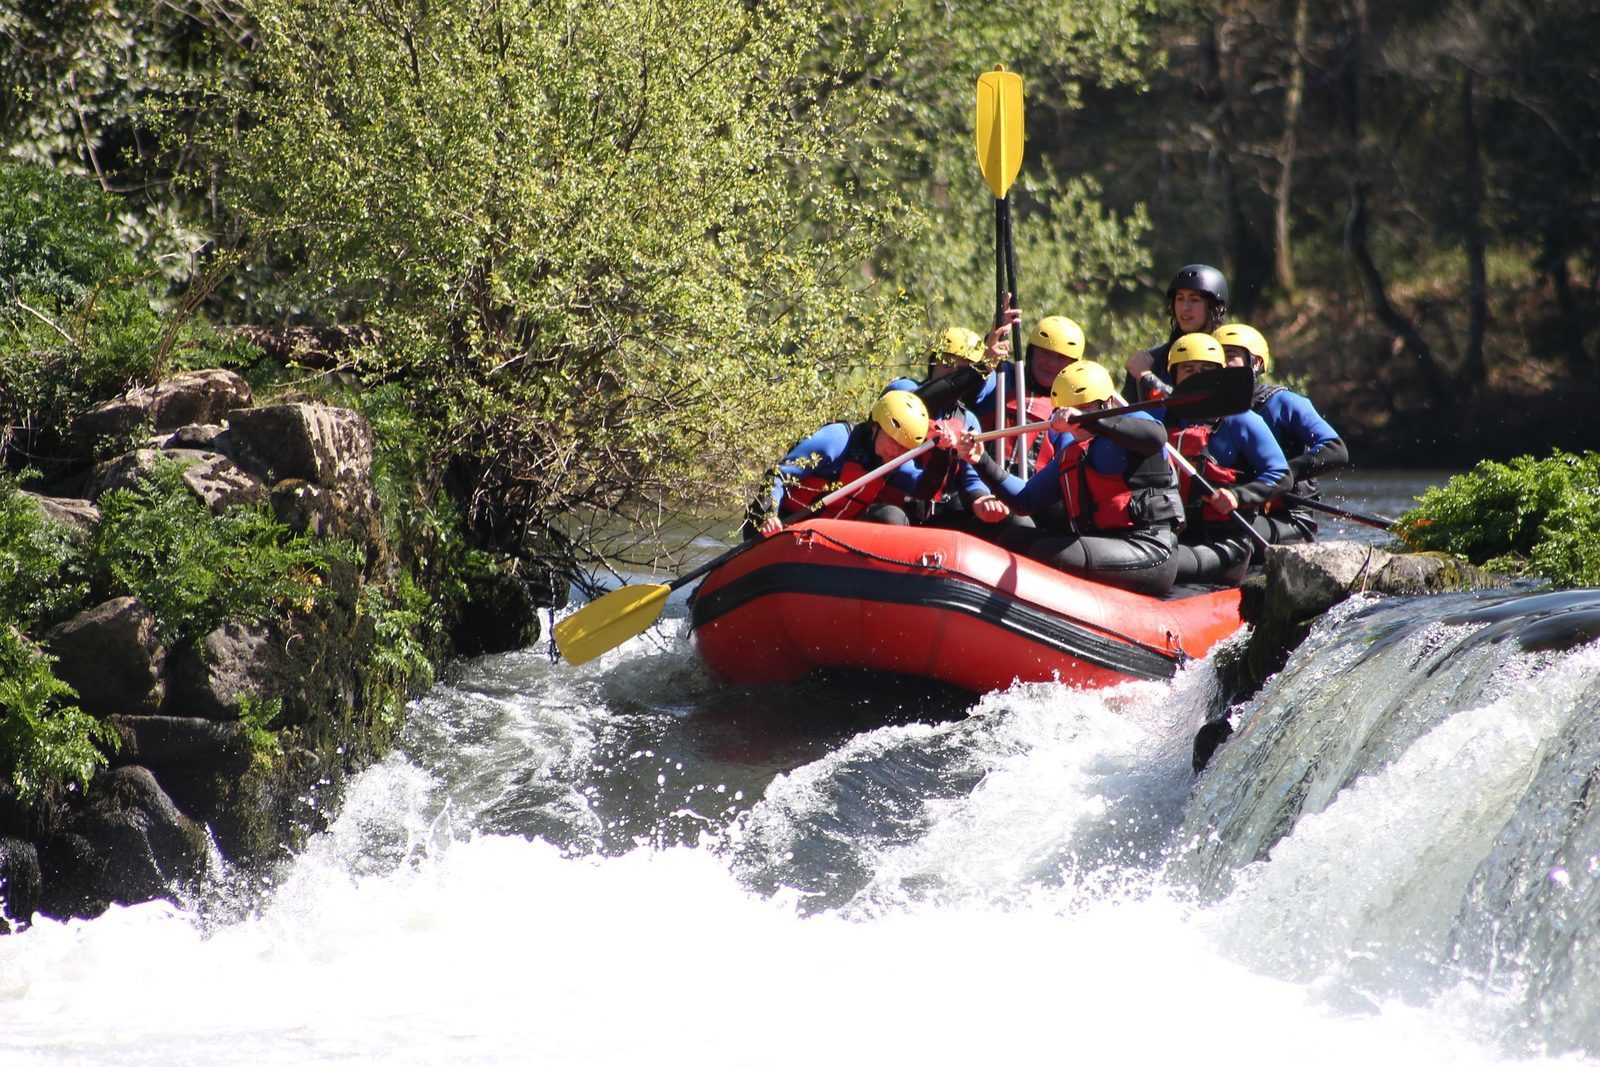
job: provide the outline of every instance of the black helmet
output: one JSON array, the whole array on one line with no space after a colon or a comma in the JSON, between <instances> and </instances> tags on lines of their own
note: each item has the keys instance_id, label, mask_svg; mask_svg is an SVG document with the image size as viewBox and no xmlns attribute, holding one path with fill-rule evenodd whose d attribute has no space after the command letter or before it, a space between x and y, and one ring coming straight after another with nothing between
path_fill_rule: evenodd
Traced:
<instances>
[{"instance_id":1,"label":"black helmet","mask_svg":"<svg viewBox=\"0 0 1600 1067\"><path fill-rule=\"evenodd\" d=\"M1166 294L1169 304L1178 289L1188 289L1204 294L1215 304L1226 305L1229 299L1229 291L1227 283L1221 272L1212 266L1197 263L1182 267L1173 277Z\"/></svg>"}]
</instances>

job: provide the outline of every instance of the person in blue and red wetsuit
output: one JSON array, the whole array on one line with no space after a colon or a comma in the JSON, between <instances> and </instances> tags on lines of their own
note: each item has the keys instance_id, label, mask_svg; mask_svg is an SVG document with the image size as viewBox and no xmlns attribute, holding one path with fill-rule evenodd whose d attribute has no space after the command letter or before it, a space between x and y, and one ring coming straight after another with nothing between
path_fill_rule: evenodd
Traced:
<instances>
[{"instance_id":1,"label":"person in blue and red wetsuit","mask_svg":"<svg viewBox=\"0 0 1600 1067\"><path fill-rule=\"evenodd\" d=\"M1029 397L1021 422L1040 422L1050 419L1054 406L1049 394L1057 376L1067 365L1085 358L1086 341L1084 332L1076 321L1056 314L1040 320L1028 340L1025 355ZM1015 322L1020 314L1008 306L999 327L990 335L987 356L996 369L969 405L978 418L983 431L996 429L997 382L1003 380L1007 385L1006 426L1018 425L1018 402L1011 389L1015 379L1014 365L1010 360L1010 323ZM1022 436L1022 447L1029 450L1031 471L1049 463L1053 448L1047 435L1030 433Z\"/></svg>"},{"instance_id":2,"label":"person in blue and red wetsuit","mask_svg":"<svg viewBox=\"0 0 1600 1067\"><path fill-rule=\"evenodd\" d=\"M1316 477L1345 467L1349 462L1348 446L1317 410L1309 398L1280 385L1267 384L1263 379L1271 367L1270 349L1264 335L1247 324L1225 324L1212 334L1223 347L1227 366L1251 366L1256 380L1252 409L1262 416L1286 457L1293 480L1287 491L1313 499L1320 499ZM1313 513L1278 498L1269 502L1253 524L1271 544L1314 542L1317 526Z\"/></svg>"},{"instance_id":3,"label":"person in blue and red wetsuit","mask_svg":"<svg viewBox=\"0 0 1600 1067\"><path fill-rule=\"evenodd\" d=\"M1186 511L1186 526L1178 548L1179 582L1238 585L1249 567L1254 544L1229 516L1235 512L1252 521L1268 498L1289 484L1289 464L1264 420L1254 410L1196 422L1183 417L1183 408L1168 408L1164 415L1170 442L1217 491L1207 496L1199 482L1180 469L1178 477ZM1221 346L1210 334L1194 333L1178 337L1167 355L1176 383L1223 368L1226 359Z\"/></svg>"},{"instance_id":4,"label":"person in blue and red wetsuit","mask_svg":"<svg viewBox=\"0 0 1600 1067\"><path fill-rule=\"evenodd\" d=\"M1123 394L1131 400L1151 400L1170 393L1174 380L1169 365L1169 351L1178 338L1186 334L1214 332L1225 320L1228 312L1229 287L1221 271L1208 265L1196 263L1183 266L1172 278L1166 292L1171 327L1168 341L1149 349L1137 352L1127 360Z\"/></svg>"},{"instance_id":5,"label":"person in blue and red wetsuit","mask_svg":"<svg viewBox=\"0 0 1600 1067\"><path fill-rule=\"evenodd\" d=\"M969 433L948 444L975 466L988 486L1018 514L1039 514L1062 504L1066 518L1060 523L1041 522L1039 529L1012 529L1000 537L1000 544L1068 573L1155 597L1169 592L1177 576L1176 531L1182 515L1174 472L1165 455L1166 431L1159 421L1142 411L1075 424L1068 421L1074 414L1103 410L1115 393L1110 376L1099 364L1082 360L1066 366L1052 385L1052 427L1059 449L1047 464L1026 481L1006 474Z\"/></svg>"},{"instance_id":6,"label":"person in blue and red wetsuit","mask_svg":"<svg viewBox=\"0 0 1600 1067\"><path fill-rule=\"evenodd\" d=\"M920 465L922 472L907 508L914 524L958 530L993 540L1003 528L1018 523L1008 507L990 491L970 464L943 449L930 452ZM952 326L937 334L928 350L928 377L922 384L906 377L890 383L888 389L914 390L929 405L931 422L951 438L962 431L977 433L981 424L963 399L985 387L986 358L984 340L972 330Z\"/></svg>"},{"instance_id":7,"label":"person in blue and red wetsuit","mask_svg":"<svg viewBox=\"0 0 1600 1067\"><path fill-rule=\"evenodd\" d=\"M817 500L922 443L929 433L930 419L924 403L912 392L897 390L884 393L873 406L868 421L854 425L843 421L829 423L789 450L779 466L763 518L753 514L747 522L746 536L768 536L782 529L783 518L807 508ZM907 462L819 512L820 517L856 519L908 526L910 520L900 504L911 494L922 471L913 460Z\"/></svg>"}]
</instances>

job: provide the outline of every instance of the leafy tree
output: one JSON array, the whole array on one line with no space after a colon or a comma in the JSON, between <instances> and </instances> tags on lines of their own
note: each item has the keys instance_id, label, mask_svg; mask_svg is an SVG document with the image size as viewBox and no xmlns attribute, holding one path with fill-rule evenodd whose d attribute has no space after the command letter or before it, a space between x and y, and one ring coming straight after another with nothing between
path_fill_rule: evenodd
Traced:
<instances>
[{"instance_id":1,"label":"leafy tree","mask_svg":"<svg viewBox=\"0 0 1600 1067\"><path fill-rule=\"evenodd\" d=\"M1090 92L1142 85L1149 49L1148 28L1157 6L1144 0L1104 0L1068 5L1032 0L1004 8L910 0L883 21L894 33L881 47L893 48L875 85L890 107L890 120L877 136L898 183L922 210L923 226L889 243L876 262L882 273L907 290L928 315L925 328L961 323L984 332L995 310L994 199L978 168L973 137L976 78L1001 63L1024 80L1026 140L1024 165L1010 192L1018 257L1018 290L1027 319L1065 313L1084 324L1092 346L1115 352L1149 331L1150 322L1112 317L1108 305L1148 265L1146 212L1136 203L1117 213L1107 209L1094 163L1062 134ZM840 27L843 39L865 39L880 12L868 9Z\"/></svg>"},{"instance_id":2,"label":"leafy tree","mask_svg":"<svg viewBox=\"0 0 1600 1067\"><path fill-rule=\"evenodd\" d=\"M451 457L447 481L482 536L507 548L558 535L560 517L592 510L733 505L757 468L820 418L859 410L862 385L882 372L849 379L842 370L882 366L884 341L904 335L913 310L897 292L861 275L860 264L906 221L906 203L875 171L866 132L883 122L882 100L840 72L807 69L823 14L820 3L727 5L705 0L628 0L608 6L559 7L526 0L451 0L366 6L326 0L251 0L243 5L257 26L248 83L220 86L242 121L211 129L206 144L227 169L226 198L255 241L303 264L303 309L376 324L384 342L359 360L365 374L404 382L437 457ZM821 179L856 159L861 176L845 187Z\"/></svg>"},{"instance_id":3,"label":"leafy tree","mask_svg":"<svg viewBox=\"0 0 1600 1067\"><path fill-rule=\"evenodd\" d=\"M166 314L157 307L166 283L150 259L124 238L119 220L120 201L89 180L33 165L0 163L0 467L47 466L46 460L60 453L73 416L135 384L158 378L164 366L220 365L243 359L242 344L215 333L180 310Z\"/></svg>"},{"instance_id":4,"label":"leafy tree","mask_svg":"<svg viewBox=\"0 0 1600 1067\"><path fill-rule=\"evenodd\" d=\"M204 102L196 91L201 75L221 73L236 63L237 46L245 30L228 0L8 0L0 9L0 138L11 158L90 181L116 196L118 229L130 245L155 252L150 261L175 280L188 276L204 238L195 231L196 221L210 217L210 203L205 197L184 201L172 194L169 176L189 166L177 137L161 138L158 124L171 133L192 127Z\"/></svg>"}]
</instances>

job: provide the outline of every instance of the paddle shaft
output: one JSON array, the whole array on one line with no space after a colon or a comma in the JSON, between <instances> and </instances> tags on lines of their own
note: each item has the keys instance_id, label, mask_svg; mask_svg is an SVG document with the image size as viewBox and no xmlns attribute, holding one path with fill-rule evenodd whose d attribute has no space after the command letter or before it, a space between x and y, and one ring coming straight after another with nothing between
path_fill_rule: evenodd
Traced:
<instances>
[{"instance_id":1,"label":"paddle shaft","mask_svg":"<svg viewBox=\"0 0 1600 1067\"><path fill-rule=\"evenodd\" d=\"M1279 498L1290 504L1321 512L1384 530L1388 530L1395 524L1395 520L1380 516L1365 514L1327 504L1315 499L1292 493L1282 493Z\"/></svg>"},{"instance_id":2,"label":"paddle shaft","mask_svg":"<svg viewBox=\"0 0 1600 1067\"><path fill-rule=\"evenodd\" d=\"M1026 354L1022 346L1022 334L1020 320L1012 324L1012 364L1018 424L1022 423L1029 408L1027 395ZM1003 236L1005 251L1007 289L1012 307L1020 307L1020 302L1017 292L1017 266L1009 199L1008 195L1004 200L1004 219ZM1028 449L1018 446L1014 454L1014 461L1018 474L1026 480L1029 472Z\"/></svg>"},{"instance_id":3,"label":"paddle shaft","mask_svg":"<svg viewBox=\"0 0 1600 1067\"><path fill-rule=\"evenodd\" d=\"M1244 410L1249 406L1252 380L1242 373L1222 384L1220 377L1243 368L1230 368L1210 376L1218 379L1218 384L1210 384L1205 376L1190 378L1187 384L1170 394L1157 398L1116 407L1108 407L1096 412L1082 412L1068 421L1075 424L1133 412L1196 404L1210 404L1202 412L1220 414L1229 414ZM1047 420L975 434L975 440L983 441L1012 436L1047 428L1051 423Z\"/></svg>"},{"instance_id":4,"label":"paddle shaft","mask_svg":"<svg viewBox=\"0 0 1600 1067\"><path fill-rule=\"evenodd\" d=\"M1002 321L1006 308L1011 305L1007 283L1006 233L1009 203L1007 196L1000 196L995 199L996 323ZM1006 429L1008 384L1004 374L997 370L995 374L996 383L993 400L997 427ZM1008 446L1001 438L995 445L994 458L1003 467L1007 464Z\"/></svg>"},{"instance_id":5,"label":"paddle shaft","mask_svg":"<svg viewBox=\"0 0 1600 1067\"><path fill-rule=\"evenodd\" d=\"M1116 407L1109 407L1095 412L1082 412L1069 418L1069 423L1076 424L1134 412L1174 406L1172 398L1164 397L1157 400L1143 401ZM973 439L981 442L1018 435L1048 428L1051 424L1051 419L975 434ZM1180 398L1176 404L1210 399L1210 394L1197 394L1190 398Z\"/></svg>"}]
</instances>

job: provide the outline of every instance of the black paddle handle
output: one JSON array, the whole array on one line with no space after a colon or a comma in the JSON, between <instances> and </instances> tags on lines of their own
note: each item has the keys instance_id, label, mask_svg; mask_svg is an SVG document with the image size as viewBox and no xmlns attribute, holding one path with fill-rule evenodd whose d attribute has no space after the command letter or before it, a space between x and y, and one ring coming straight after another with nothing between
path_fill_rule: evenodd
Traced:
<instances>
[{"instance_id":1,"label":"black paddle handle","mask_svg":"<svg viewBox=\"0 0 1600 1067\"><path fill-rule=\"evenodd\" d=\"M1397 521L1382 516L1365 514L1326 504L1320 501L1294 493L1282 493L1280 498L1290 504L1303 507L1385 530L1390 529Z\"/></svg>"}]
</instances>

